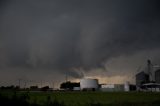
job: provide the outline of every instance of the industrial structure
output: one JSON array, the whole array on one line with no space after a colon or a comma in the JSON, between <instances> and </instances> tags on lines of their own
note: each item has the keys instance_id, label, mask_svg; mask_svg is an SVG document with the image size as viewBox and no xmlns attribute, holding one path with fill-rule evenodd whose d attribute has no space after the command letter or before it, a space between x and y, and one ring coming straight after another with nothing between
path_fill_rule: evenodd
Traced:
<instances>
[{"instance_id":1,"label":"industrial structure","mask_svg":"<svg viewBox=\"0 0 160 106\"><path fill-rule=\"evenodd\" d=\"M159 69L155 71L155 82L160 84L160 69Z\"/></svg>"},{"instance_id":2,"label":"industrial structure","mask_svg":"<svg viewBox=\"0 0 160 106\"><path fill-rule=\"evenodd\" d=\"M129 84L129 82L124 83L126 84L102 84L100 88L100 91L105 91L109 92L116 91L125 91L126 92L136 90L136 86L131 84Z\"/></svg>"},{"instance_id":3,"label":"industrial structure","mask_svg":"<svg viewBox=\"0 0 160 106\"><path fill-rule=\"evenodd\" d=\"M80 89L83 90L97 90L99 87L98 80L97 79L85 78L83 79L81 79L80 82Z\"/></svg>"},{"instance_id":4,"label":"industrial structure","mask_svg":"<svg viewBox=\"0 0 160 106\"><path fill-rule=\"evenodd\" d=\"M122 84L102 84L100 88L100 91L105 91L109 92L116 91L124 91L124 85Z\"/></svg>"},{"instance_id":5,"label":"industrial structure","mask_svg":"<svg viewBox=\"0 0 160 106\"><path fill-rule=\"evenodd\" d=\"M128 82L127 82L123 84L99 84L98 79L88 78L84 78L80 79L80 82L71 82L66 80L66 82L62 83L60 88L64 90L75 91L98 91L96 90L103 91L108 91L106 92L115 91L125 91L125 92L138 90L139 91L153 91L160 92L160 71L160 67L156 66L153 65L149 59L147 62L146 69L139 72L135 75L136 79L136 85L131 84ZM157 69L158 67L159 69Z\"/></svg>"},{"instance_id":6,"label":"industrial structure","mask_svg":"<svg viewBox=\"0 0 160 106\"><path fill-rule=\"evenodd\" d=\"M157 91L159 92L160 90L160 67L154 66L149 59L147 62L147 66L146 70L140 72L136 74L136 82L137 90L148 91ZM159 68L158 70L154 69L156 68Z\"/></svg>"},{"instance_id":7,"label":"industrial structure","mask_svg":"<svg viewBox=\"0 0 160 106\"><path fill-rule=\"evenodd\" d=\"M137 87L141 87L143 85L141 84L148 83L149 83L149 75L143 71L141 72L140 72L136 74L136 85Z\"/></svg>"}]
</instances>

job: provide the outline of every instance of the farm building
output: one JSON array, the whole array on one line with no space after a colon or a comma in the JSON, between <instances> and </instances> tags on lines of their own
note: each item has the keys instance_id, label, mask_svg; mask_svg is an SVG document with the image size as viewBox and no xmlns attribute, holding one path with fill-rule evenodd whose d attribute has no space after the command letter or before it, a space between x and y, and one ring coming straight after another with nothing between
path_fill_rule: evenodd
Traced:
<instances>
[{"instance_id":1,"label":"farm building","mask_svg":"<svg viewBox=\"0 0 160 106\"><path fill-rule=\"evenodd\" d=\"M105 91L109 92L116 91L124 91L128 92L129 91L136 90L136 86L134 85L132 85L127 82L128 83L122 84L105 84L101 85L100 91Z\"/></svg>"}]
</instances>

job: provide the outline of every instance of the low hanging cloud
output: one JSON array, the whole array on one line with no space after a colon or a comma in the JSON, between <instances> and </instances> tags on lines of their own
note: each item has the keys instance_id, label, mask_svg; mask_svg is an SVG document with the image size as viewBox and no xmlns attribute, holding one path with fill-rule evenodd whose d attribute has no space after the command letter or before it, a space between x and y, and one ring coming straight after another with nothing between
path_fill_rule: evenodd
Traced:
<instances>
[{"instance_id":1,"label":"low hanging cloud","mask_svg":"<svg viewBox=\"0 0 160 106\"><path fill-rule=\"evenodd\" d=\"M94 0L83 0L79 1L71 0L67 1L59 0L52 1L48 0L46 1L40 0L36 1L30 0L26 1L20 0L13 1L10 0L6 1L0 1L0 64L1 70L8 68L9 69L16 68L27 69L27 71L40 69L47 72L54 71L62 74L66 74L78 78L83 77L82 71L76 71L83 68L83 72L92 71L97 68L107 68L106 66L114 59L121 57L131 56L135 54L142 53L147 54L143 51L147 52L152 51L159 50L160 46L159 38L160 40L160 10L159 6L160 2L157 0L143 0L139 1L131 0L100 0L102 1ZM115 72L109 71L114 75L119 74L118 70ZM140 61L138 57L136 61ZM152 53L148 54L152 56ZM160 62L158 59L156 62ZM129 74L132 71L128 71Z\"/></svg>"}]
</instances>

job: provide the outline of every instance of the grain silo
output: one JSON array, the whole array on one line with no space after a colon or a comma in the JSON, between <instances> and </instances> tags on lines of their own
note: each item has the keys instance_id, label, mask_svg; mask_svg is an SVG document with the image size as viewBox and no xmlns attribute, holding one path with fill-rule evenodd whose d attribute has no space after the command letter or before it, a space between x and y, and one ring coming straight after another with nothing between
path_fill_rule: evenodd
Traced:
<instances>
[{"instance_id":1,"label":"grain silo","mask_svg":"<svg viewBox=\"0 0 160 106\"><path fill-rule=\"evenodd\" d=\"M81 79L80 82L80 86L81 90L94 90L98 89L98 80L96 79L84 78L86 79Z\"/></svg>"},{"instance_id":2,"label":"grain silo","mask_svg":"<svg viewBox=\"0 0 160 106\"><path fill-rule=\"evenodd\" d=\"M124 85L124 91L127 91L125 92L130 91L129 82L126 82Z\"/></svg>"},{"instance_id":3,"label":"grain silo","mask_svg":"<svg viewBox=\"0 0 160 106\"><path fill-rule=\"evenodd\" d=\"M159 69L155 71L155 79L156 83L160 83L160 69Z\"/></svg>"}]
</instances>

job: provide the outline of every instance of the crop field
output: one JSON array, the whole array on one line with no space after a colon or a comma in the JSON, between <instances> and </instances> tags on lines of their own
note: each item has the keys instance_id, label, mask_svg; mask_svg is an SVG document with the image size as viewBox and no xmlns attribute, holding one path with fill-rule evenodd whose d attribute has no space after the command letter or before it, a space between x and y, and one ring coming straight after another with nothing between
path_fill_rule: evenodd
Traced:
<instances>
[{"instance_id":1,"label":"crop field","mask_svg":"<svg viewBox=\"0 0 160 106\"><path fill-rule=\"evenodd\" d=\"M160 106L160 93L144 92L17 92L5 91L1 91L0 94L0 104L1 106L5 105L28 106Z\"/></svg>"}]
</instances>

